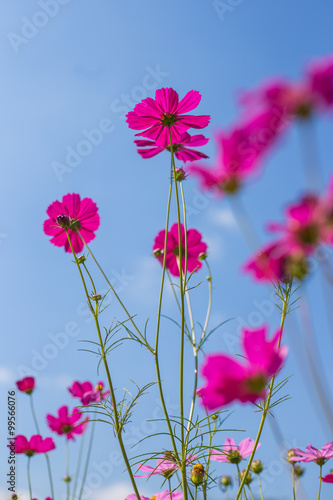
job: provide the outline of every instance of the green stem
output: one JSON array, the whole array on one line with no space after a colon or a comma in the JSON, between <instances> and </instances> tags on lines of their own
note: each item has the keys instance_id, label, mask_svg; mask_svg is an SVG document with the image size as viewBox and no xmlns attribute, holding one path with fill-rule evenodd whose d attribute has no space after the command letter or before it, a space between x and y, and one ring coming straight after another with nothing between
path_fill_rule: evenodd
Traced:
<instances>
[{"instance_id":1,"label":"green stem","mask_svg":"<svg viewBox=\"0 0 333 500\"><path fill-rule=\"evenodd\" d=\"M293 494L293 500L296 500L296 496L295 483L295 463L293 463L292 466L292 478Z\"/></svg>"},{"instance_id":2,"label":"green stem","mask_svg":"<svg viewBox=\"0 0 333 500\"><path fill-rule=\"evenodd\" d=\"M114 428L128 473L136 496L137 500L141 500L141 499L129 462L123 442L121 433L122 429L119 424L119 421L117 407L114 390L108 365L98 319L98 306L97 301L94 309L91 302L81 268L74 250L67 230L66 229L67 236L81 279L89 306L94 318L101 351L101 355L106 373L114 412Z\"/></svg>"},{"instance_id":3,"label":"green stem","mask_svg":"<svg viewBox=\"0 0 333 500\"><path fill-rule=\"evenodd\" d=\"M204 481L202 486L203 490L203 496L204 500L208 499L207 498L207 487L209 471L210 462L211 456L210 452L212 443L212 439L215 433L216 426L214 422L214 425L213 432L211 431L210 418L206 408L207 421L208 423L209 437L208 446L209 454L207 460L205 475Z\"/></svg>"},{"instance_id":4,"label":"green stem","mask_svg":"<svg viewBox=\"0 0 333 500\"><path fill-rule=\"evenodd\" d=\"M258 474L258 478L259 488L260 492L261 500L264 500L262 488L261 477L260 479L260 474Z\"/></svg>"},{"instance_id":5,"label":"green stem","mask_svg":"<svg viewBox=\"0 0 333 500\"><path fill-rule=\"evenodd\" d=\"M96 420L94 419L93 422L92 421L92 426L89 444L88 448L86 461L83 475L82 480L82 482L79 495L78 500L80 500L82 495L86 478L90 459L92 446L93 442L95 426ZM96 411L94 414L94 418L96 415ZM73 496L73 500L74 500L74 494Z\"/></svg>"},{"instance_id":6,"label":"green stem","mask_svg":"<svg viewBox=\"0 0 333 500\"><path fill-rule=\"evenodd\" d=\"M168 483L170 496L170 500L172 500L172 492L171 483L171 479L169 476L168 481Z\"/></svg>"},{"instance_id":7,"label":"green stem","mask_svg":"<svg viewBox=\"0 0 333 500\"><path fill-rule=\"evenodd\" d=\"M31 485L30 470L30 461L31 457L28 457L27 466L27 472L28 482L29 490L30 500L32 500L32 489Z\"/></svg>"},{"instance_id":8,"label":"green stem","mask_svg":"<svg viewBox=\"0 0 333 500\"><path fill-rule=\"evenodd\" d=\"M320 500L321 489L321 485L322 479L321 480L322 472L322 465L320 465L320 469L319 482L318 499L319 500Z\"/></svg>"},{"instance_id":9,"label":"green stem","mask_svg":"<svg viewBox=\"0 0 333 500\"><path fill-rule=\"evenodd\" d=\"M198 491L197 485L195 485L195 489L194 500L197 500L197 489Z\"/></svg>"},{"instance_id":10,"label":"green stem","mask_svg":"<svg viewBox=\"0 0 333 500\"><path fill-rule=\"evenodd\" d=\"M66 499L69 500L70 494L70 489L69 470L69 443L67 439L66 440L66 457L65 461L66 465L65 464L66 472L65 471L66 479Z\"/></svg>"},{"instance_id":11,"label":"green stem","mask_svg":"<svg viewBox=\"0 0 333 500\"><path fill-rule=\"evenodd\" d=\"M81 465L81 461L83 452L83 447L86 433L84 432L81 436L79 453L76 471L75 474L75 478L73 487L72 500L75 500L75 496L77 485L78 478L80 470Z\"/></svg>"},{"instance_id":12,"label":"green stem","mask_svg":"<svg viewBox=\"0 0 333 500\"><path fill-rule=\"evenodd\" d=\"M178 260L180 287L181 317L181 325L180 364L180 436L182 447L182 458L181 471L184 500L188 499L187 492L186 461L186 451L184 431L184 352L185 330L185 305L184 300L186 283L187 261L187 234L186 215L185 204L184 207L184 216L185 262L185 271L183 277L183 251L181 243L181 226L180 205L176 175L173 146L170 125L169 130L170 148L174 181L177 210L178 228L178 243L179 249Z\"/></svg>"},{"instance_id":13,"label":"green stem","mask_svg":"<svg viewBox=\"0 0 333 500\"><path fill-rule=\"evenodd\" d=\"M245 483L245 480L249 471L255 454L268 412L274 384L275 376L273 376L270 383L268 395L265 402L259 427L256 439L254 445L253 450L249 459L247 467L245 471L244 476L238 490L235 500L238 500L239 498ZM291 280L285 293L283 303L281 320L280 327L280 331L281 331L277 346L279 348L282 338L282 334L285 320L288 310L288 306L291 292L292 282Z\"/></svg>"},{"instance_id":14,"label":"green stem","mask_svg":"<svg viewBox=\"0 0 333 500\"><path fill-rule=\"evenodd\" d=\"M52 500L55 500L53 483L52 476L50 461L48 454L46 452L45 457L47 465L49 480L50 484L51 496ZM40 432L38 423L34 407L33 399L33 395L31 393L30 398L30 405L33 418L37 433L38 434L40 435Z\"/></svg>"},{"instance_id":15,"label":"green stem","mask_svg":"<svg viewBox=\"0 0 333 500\"><path fill-rule=\"evenodd\" d=\"M250 487L248 484L248 487L252 500L255 500Z\"/></svg>"}]
</instances>

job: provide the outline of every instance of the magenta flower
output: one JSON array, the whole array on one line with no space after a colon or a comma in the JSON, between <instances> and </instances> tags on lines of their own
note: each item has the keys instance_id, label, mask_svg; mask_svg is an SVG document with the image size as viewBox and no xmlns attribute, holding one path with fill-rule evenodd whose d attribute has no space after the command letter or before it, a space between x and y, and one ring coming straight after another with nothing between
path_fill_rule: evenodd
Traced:
<instances>
[{"instance_id":1,"label":"magenta flower","mask_svg":"<svg viewBox=\"0 0 333 500\"><path fill-rule=\"evenodd\" d=\"M329 483L333 483L333 473L329 473L331 474L328 474L325 476L321 478L323 482Z\"/></svg>"},{"instance_id":2,"label":"magenta flower","mask_svg":"<svg viewBox=\"0 0 333 500\"><path fill-rule=\"evenodd\" d=\"M160 141L164 144L168 144L170 127L172 142L179 143L181 135L190 128L200 129L206 127L209 123L211 117L207 115L201 116L197 116L182 114L193 110L197 107L201 99L200 93L191 89L180 102L179 97L177 92L171 88L162 88L155 91L155 100L149 97L143 100L134 107L134 110L127 114L127 122L130 128L136 130L144 130L136 136L141 136Z\"/></svg>"},{"instance_id":3,"label":"magenta flower","mask_svg":"<svg viewBox=\"0 0 333 500\"><path fill-rule=\"evenodd\" d=\"M43 439L41 435L37 434L38 435L34 435L28 440L25 436L21 435L16 436L15 441L15 453L18 454L23 453L30 457L37 453L46 453L56 448L52 438L47 438Z\"/></svg>"},{"instance_id":4,"label":"magenta flower","mask_svg":"<svg viewBox=\"0 0 333 500\"><path fill-rule=\"evenodd\" d=\"M241 462L244 458L248 456L252 453L254 446L254 440L249 438L243 440L237 445L233 438L226 438L224 445L222 446L223 452L213 449L212 448L211 455L211 460L222 462L229 462L233 464L237 464ZM261 443L258 443L256 450L257 450Z\"/></svg>"},{"instance_id":5,"label":"magenta flower","mask_svg":"<svg viewBox=\"0 0 333 500\"><path fill-rule=\"evenodd\" d=\"M187 271L192 272L198 271L202 266L200 259L206 258L207 246L202 240L202 236L196 229L189 229L187 232ZM179 276L179 242L178 225L176 222L168 233L166 255L166 267L173 276ZM155 238L153 249L153 253L163 266L163 256L164 248L165 230L161 230ZM183 224L181 224L181 243L182 267L184 273L185 271L185 232Z\"/></svg>"},{"instance_id":6,"label":"magenta flower","mask_svg":"<svg viewBox=\"0 0 333 500\"><path fill-rule=\"evenodd\" d=\"M175 491L171 493L167 490L157 493L150 498L143 496L141 496L141 500L181 500L183 497L183 493ZM137 500L137 498L135 494L131 494L127 496L125 500Z\"/></svg>"},{"instance_id":7,"label":"magenta flower","mask_svg":"<svg viewBox=\"0 0 333 500\"><path fill-rule=\"evenodd\" d=\"M137 469L145 472L149 472L146 474L136 475L133 477L139 477L143 478L158 474L162 475L166 478L170 478L178 468L178 465L174 457L172 452L166 452L161 459L158 459L155 467L153 467L146 465L139 464ZM193 455L187 454L186 465L189 465L198 455Z\"/></svg>"},{"instance_id":8,"label":"magenta flower","mask_svg":"<svg viewBox=\"0 0 333 500\"><path fill-rule=\"evenodd\" d=\"M95 238L94 232L98 229L100 222L97 205L89 198L81 199L79 194L68 194L62 197L62 202L56 201L51 204L47 209L47 213L49 217L44 223L44 231L46 235L51 236L51 243L59 247L64 246L67 253L71 251L66 232L66 228L68 231L75 253L80 253L83 249L84 245L78 233L79 231L86 244Z\"/></svg>"},{"instance_id":9,"label":"magenta flower","mask_svg":"<svg viewBox=\"0 0 333 500\"><path fill-rule=\"evenodd\" d=\"M72 396L80 398L82 404L87 405L93 402L98 402L105 399L110 392L109 390L103 392L104 386L103 382L99 381L94 389L93 385L88 381L82 383L75 381L68 389Z\"/></svg>"},{"instance_id":10,"label":"magenta flower","mask_svg":"<svg viewBox=\"0 0 333 500\"><path fill-rule=\"evenodd\" d=\"M320 466L324 465L330 458L333 458L333 442L329 442L323 445L322 449L318 449L309 444L306 448L305 452L299 449L294 449L294 451L298 456L288 458L291 461L298 461L307 463L311 462L315 462Z\"/></svg>"},{"instance_id":11,"label":"magenta flower","mask_svg":"<svg viewBox=\"0 0 333 500\"><path fill-rule=\"evenodd\" d=\"M309 87L312 93L313 97L322 108L333 107L333 56L332 54L321 59L311 62L306 72Z\"/></svg>"},{"instance_id":12,"label":"magenta flower","mask_svg":"<svg viewBox=\"0 0 333 500\"><path fill-rule=\"evenodd\" d=\"M184 162L193 161L204 158L208 158L208 156L203 153L192 148L205 145L210 140L202 135L203 134L191 136L185 131L181 136L178 143L173 143L173 148L176 158ZM138 149L138 153L144 158L150 158L166 150L170 151L170 141L168 137L167 143L162 143L152 140L147 139L134 141L139 148L147 148L145 149Z\"/></svg>"},{"instance_id":13,"label":"magenta flower","mask_svg":"<svg viewBox=\"0 0 333 500\"><path fill-rule=\"evenodd\" d=\"M218 153L216 162L214 168L209 168L204 164L194 164L189 167L189 172L198 176L203 190L213 190L219 194L233 193L237 191L248 177L259 170L260 162L282 131L283 127L283 116L279 111L273 110L268 110L248 119L236 127L228 134L221 131L216 134L216 141L218 148Z\"/></svg>"},{"instance_id":14,"label":"magenta flower","mask_svg":"<svg viewBox=\"0 0 333 500\"><path fill-rule=\"evenodd\" d=\"M83 414L78 409L74 408L72 412L69 415L67 406L61 406L58 411L58 417L55 417L49 414L46 417L48 425L51 430L59 435L63 435L65 434L68 440L74 440L74 434L81 435L85 430L89 419L87 417L84 421L78 422Z\"/></svg>"},{"instance_id":15,"label":"magenta flower","mask_svg":"<svg viewBox=\"0 0 333 500\"><path fill-rule=\"evenodd\" d=\"M262 249L244 265L243 270L246 272L252 272L256 281L271 282L281 281L284 277L284 269L285 247L282 241L278 241L268 245Z\"/></svg>"},{"instance_id":16,"label":"magenta flower","mask_svg":"<svg viewBox=\"0 0 333 500\"><path fill-rule=\"evenodd\" d=\"M29 395L33 392L35 385L35 381L34 377L24 377L24 378L16 382L17 388L22 392L24 392Z\"/></svg>"},{"instance_id":17,"label":"magenta flower","mask_svg":"<svg viewBox=\"0 0 333 500\"><path fill-rule=\"evenodd\" d=\"M200 389L199 395L201 396L203 405L211 411L227 405L236 400L243 403L248 402L254 403L260 399L264 399L266 395L266 386L270 378L275 375L282 365L287 353L287 347L278 347L278 343L281 336L281 330L277 331L271 340L266 340L267 326L254 330L243 329L241 341L244 352L244 361L239 362L237 358L222 354L208 355L202 368L202 374L207 380L206 386Z\"/></svg>"}]
</instances>

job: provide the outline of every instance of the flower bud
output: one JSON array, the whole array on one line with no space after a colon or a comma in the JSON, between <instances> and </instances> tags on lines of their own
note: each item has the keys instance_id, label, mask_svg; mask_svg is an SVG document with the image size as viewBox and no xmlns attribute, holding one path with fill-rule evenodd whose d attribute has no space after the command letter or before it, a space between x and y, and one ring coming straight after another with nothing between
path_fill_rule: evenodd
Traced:
<instances>
[{"instance_id":1,"label":"flower bud","mask_svg":"<svg viewBox=\"0 0 333 500\"><path fill-rule=\"evenodd\" d=\"M299 465L295 465L294 469L295 475L298 479L299 478L304 474L305 470L302 466L298 464Z\"/></svg>"},{"instance_id":2,"label":"flower bud","mask_svg":"<svg viewBox=\"0 0 333 500\"><path fill-rule=\"evenodd\" d=\"M71 482L72 478L69 476L67 476L64 478L64 482L68 483Z\"/></svg>"},{"instance_id":3,"label":"flower bud","mask_svg":"<svg viewBox=\"0 0 333 500\"><path fill-rule=\"evenodd\" d=\"M202 254L201 252L198 256L198 260L205 260L207 257L207 253L203 252Z\"/></svg>"},{"instance_id":4,"label":"flower bud","mask_svg":"<svg viewBox=\"0 0 333 500\"><path fill-rule=\"evenodd\" d=\"M223 486L226 487L226 488L232 484L232 480L230 476L226 475L225 475L221 477L221 481L220 481Z\"/></svg>"},{"instance_id":5,"label":"flower bud","mask_svg":"<svg viewBox=\"0 0 333 500\"><path fill-rule=\"evenodd\" d=\"M287 455L287 459L286 459L289 463L293 465L294 463L295 465L295 461L288 460L292 457L296 457L298 456L296 452L295 452L293 448L292 448L288 450Z\"/></svg>"},{"instance_id":6,"label":"flower bud","mask_svg":"<svg viewBox=\"0 0 333 500\"><path fill-rule=\"evenodd\" d=\"M93 294L91 297L92 300L98 302L96 301L100 301L102 297L101 296L100 294Z\"/></svg>"},{"instance_id":7,"label":"flower bud","mask_svg":"<svg viewBox=\"0 0 333 500\"><path fill-rule=\"evenodd\" d=\"M163 250L159 249L157 249L153 251L154 258L155 257L157 257L158 258L162 256L163 254Z\"/></svg>"},{"instance_id":8,"label":"flower bud","mask_svg":"<svg viewBox=\"0 0 333 500\"><path fill-rule=\"evenodd\" d=\"M18 500L18 497L16 493L14 493L11 495L11 499L14 500Z\"/></svg>"},{"instance_id":9,"label":"flower bud","mask_svg":"<svg viewBox=\"0 0 333 500\"><path fill-rule=\"evenodd\" d=\"M252 476L250 472L249 471L244 482L245 485L249 485L252 481L253 480ZM245 469L240 472L240 478L242 481L245 474L246 470Z\"/></svg>"},{"instance_id":10,"label":"flower bud","mask_svg":"<svg viewBox=\"0 0 333 500\"><path fill-rule=\"evenodd\" d=\"M190 478L193 484L197 486L201 485L203 483L205 475L205 470L203 465L201 464L195 464L192 469L191 471Z\"/></svg>"},{"instance_id":11,"label":"flower bud","mask_svg":"<svg viewBox=\"0 0 333 500\"><path fill-rule=\"evenodd\" d=\"M255 474L259 474L261 473L263 469L263 465L261 461L262 460L254 460L251 465L251 471Z\"/></svg>"},{"instance_id":12,"label":"flower bud","mask_svg":"<svg viewBox=\"0 0 333 500\"><path fill-rule=\"evenodd\" d=\"M64 214L60 214L56 219L56 221L60 227L66 229L70 227L71 222L69 217Z\"/></svg>"},{"instance_id":13,"label":"flower bud","mask_svg":"<svg viewBox=\"0 0 333 500\"><path fill-rule=\"evenodd\" d=\"M78 258L78 264L82 264L86 261L86 257L83 255L79 257Z\"/></svg>"},{"instance_id":14,"label":"flower bud","mask_svg":"<svg viewBox=\"0 0 333 500\"><path fill-rule=\"evenodd\" d=\"M184 168L183 167L181 168L176 168L175 171L176 176L175 174L176 181L181 181L185 180L186 176L186 172Z\"/></svg>"},{"instance_id":15,"label":"flower bud","mask_svg":"<svg viewBox=\"0 0 333 500\"><path fill-rule=\"evenodd\" d=\"M215 414L214 414L209 417L213 420L217 420L218 418L219 417Z\"/></svg>"}]
</instances>

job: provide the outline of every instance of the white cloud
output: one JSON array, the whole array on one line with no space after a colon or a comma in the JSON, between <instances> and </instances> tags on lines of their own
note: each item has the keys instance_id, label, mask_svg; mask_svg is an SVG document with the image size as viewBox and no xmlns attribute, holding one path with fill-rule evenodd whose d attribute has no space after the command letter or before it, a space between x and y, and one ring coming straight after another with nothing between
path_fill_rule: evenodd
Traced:
<instances>
[{"instance_id":1,"label":"white cloud","mask_svg":"<svg viewBox=\"0 0 333 500\"><path fill-rule=\"evenodd\" d=\"M14 379L14 375L13 371L5 367L0 367L0 384L7 384L8 382L12 382Z\"/></svg>"},{"instance_id":2,"label":"white cloud","mask_svg":"<svg viewBox=\"0 0 333 500\"><path fill-rule=\"evenodd\" d=\"M233 214L233 213L230 208L226 207L219 209L214 208L209 211L209 217L214 223L224 227L226 227L230 229L236 229L237 227L237 223Z\"/></svg>"}]
</instances>

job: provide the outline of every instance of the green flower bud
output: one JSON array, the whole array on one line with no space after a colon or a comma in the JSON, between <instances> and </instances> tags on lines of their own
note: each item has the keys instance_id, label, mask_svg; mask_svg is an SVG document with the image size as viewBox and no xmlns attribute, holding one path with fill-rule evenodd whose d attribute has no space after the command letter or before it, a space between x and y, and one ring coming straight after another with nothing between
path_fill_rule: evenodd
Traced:
<instances>
[{"instance_id":1,"label":"green flower bud","mask_svg":"<svg viewBox=\"0 0 333 500\"><path fill-rule=\"evenodd\" d=\"M305 470L302 466L298 464L296 465L295 465L294 469L295 475L298 479L299 478L304 474Z\"/></svg>"},{"instance_id":2,"label":"green flower bud","mask_svg":"<svg viewBox=\"0 0 333 500\"><path fill-rule=\"evenodd\" d=\"M232 484L232 480L230 476L226 475L225 475L221 477L221 481L220 481L223 486L226 487L226 488Z\"/></svg>"},{"instance_id":3,"label":"green flower bud","mask_svg":"<svg viewBox=\"0 0 333 500\"><path fill-rule=\"evenodd\" d=\"M102 297L101 296L100 294L93 294L91 297L92 300L98 302L96 301L100 301Z\"/></svg>"},{"instance_id":4,"label":"green flower bud","mask_svg":"<svg viewBox=\"0 0 333 500\"><path fill-rule=\"evenodd\" d=\"M263 469L263 465L261 461L259 460L254 460L252 463L250 468L253 473L255 474L259 474L261 473Z\"/></svg>"},{"instance_id":5,"label":"green flower bud","mask_svg":"<svg viewBox=\"0 0 333 500\"><path fill-rule=\"evenodd\" d=\"M197 486L201 485L203 483L205 475L205 470L203 465L201 464L195 464L192 469L191 471L190 478L193 484Z\"/></svg>"},{"instance_id":6,"label":"green flower bud","mask_svg":"<svg viewBox=\"0 0 333 500\"><path fill-rule=\"evenodd\" d=\"M250 472L249 471L244 482L245 485L249 485L253 480L252 476ZM245 469L240 472L240 477L241 481L242 481L246 471Z\"/></svg>"}]
</instances>

